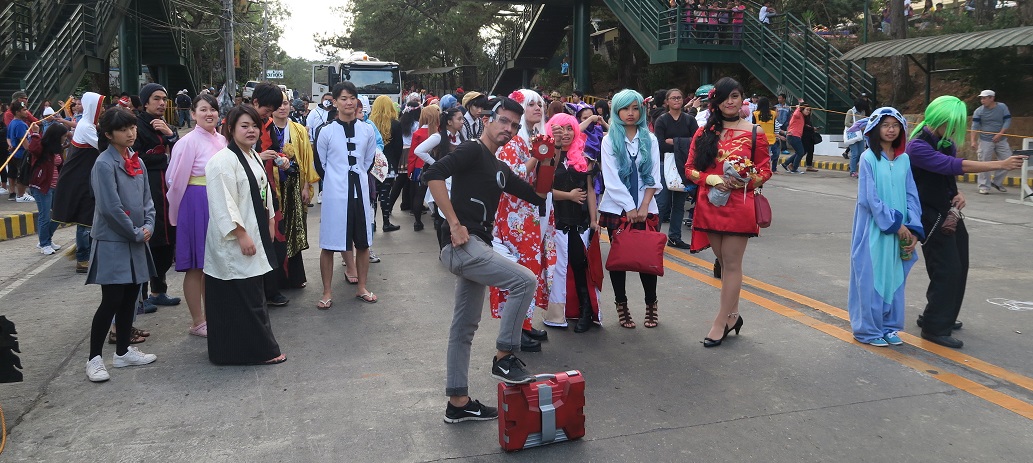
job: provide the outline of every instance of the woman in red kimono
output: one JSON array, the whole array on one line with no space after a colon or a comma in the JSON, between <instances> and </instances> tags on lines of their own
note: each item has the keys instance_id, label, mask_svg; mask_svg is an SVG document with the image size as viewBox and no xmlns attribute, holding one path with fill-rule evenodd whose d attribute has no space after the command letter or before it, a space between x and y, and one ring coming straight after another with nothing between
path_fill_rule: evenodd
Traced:
<instances>
[{"instance_id":1,"label":"woman in red kimono","mask_svg":"<svg viewBox=\"0 0 1033 463\"><path fill-rule=\"evenodd\" d=\"M736 80L726 77L718 81L710 95L710 114L705 125L698 130L693 138L686 168L686 177L699 185L690 251L694 253L712 247L722 266L720 308L711 328L703 342L704 347L713 347L721 344L730 331L735 330L737 335L743 324L738 309L742 278L742 260L747 244L748 238L758 236L759 228L756 221L754 201L754 189L760 187L771 175L767 138L763 130L740 117L744 89Z\"/></svg>"},{"instance_id":2,"label":"woman in red kimono","mask_svg":"<svg viewBox=\"0 0 1033 463\"><path fill-rule=\"evenodd\" d=\"M547 336L544 330L533 329L531 319L535 305L544 309L548 306L548 292L546 267L555 262L555 250L543 250L543 229L543 211L528 202L504 193L501 197L495 218L493 234L493 248L499 253L531 270L538 278L538 282L534 306L516 309L527 311L522 342L524 351L540 351L540 346L536 341L543 339ZM530 153L531 140L536 136L544 133L544 101L536 91L523 89L514 91L509 97L524 106L520 133L496 152L496 157L505 163L525 181L534 185L537 161ZM508 292L495 287L490 287L490 304L492 316L498 318L505 305Z\"/></svg>"}]
</instances>

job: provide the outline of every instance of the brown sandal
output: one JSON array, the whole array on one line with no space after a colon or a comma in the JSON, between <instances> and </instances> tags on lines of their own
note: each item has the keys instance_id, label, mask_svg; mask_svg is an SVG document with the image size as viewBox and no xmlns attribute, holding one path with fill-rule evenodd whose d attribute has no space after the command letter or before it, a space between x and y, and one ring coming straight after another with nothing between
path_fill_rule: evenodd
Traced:
<instances>
[{"instance_id":1,"label":"brown sandal","mask_svg":"<svg viewBox=\"0 0 1033 463\"><path fill-rule=\"evenodd\" d=\"M135 332L131 332L130 344L134 344L141 343L146 341L145 337L140 335ZM109 331L108 344L117 344L117 336L115 332Z\"/></svg>"},{"instance_id":2,"label":"brown sandal","mask_svg":"<svg viewBox=\"0 0 1033 463\"><path fill-rule=\"evenodd\" d=\"M645 320L643 324L646 328L654 328L658 326L658 316L657 312L658 306L657 301L652 302L654 303L647 304L646 309Z\"/></svg>"},{"instance_id":3,"label":"brown sandal","mask_svg":"<svg viewBox=\"0 0 1033 463\"><path fill-rule=\"evenodd\" d=\"M630 315L630 311L628 307L627 302L616 302L616 309L618 314L619 320L619 325L624 328L631 329L635 328L636 326Z\"/></svg>"}]
</instances>

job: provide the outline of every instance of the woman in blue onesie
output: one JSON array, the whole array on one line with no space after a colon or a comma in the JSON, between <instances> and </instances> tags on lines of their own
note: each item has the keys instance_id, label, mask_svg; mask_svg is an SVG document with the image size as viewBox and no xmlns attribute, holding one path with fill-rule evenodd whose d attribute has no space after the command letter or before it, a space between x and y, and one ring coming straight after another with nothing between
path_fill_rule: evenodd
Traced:
<instances>
[{"instance_id":1,"label":"woman in blue onesie","mask_svg":"<svg viewBox=\"0 0 1033 463\"><path fill-rule=\"evenodd\" d=\"M907 124L903 116L893 108L885 107L874 111L863 132L869 148L862 154L859 169L858 197L854 215L848 308L853 335L858 341L880 347L903 344L897 332L903 330L905 280L909 271L916 261L915 246L924 237L918 193L912 176L909 156L905 151L907 136Z\"/></svg>"}]
</instances>

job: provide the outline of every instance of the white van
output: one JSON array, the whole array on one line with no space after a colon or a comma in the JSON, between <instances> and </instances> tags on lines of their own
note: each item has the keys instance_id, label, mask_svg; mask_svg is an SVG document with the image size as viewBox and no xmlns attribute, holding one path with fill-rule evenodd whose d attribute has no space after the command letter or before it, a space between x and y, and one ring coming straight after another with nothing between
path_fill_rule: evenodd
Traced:
<instances>
[{"instance_id":1,"label":"white van","mask_svg":"<svg viewBox=\"0 0 1033 463\"><path fill-rule=\"evenodd\" d=\"M248 81L245 85L242 94L243 98L251 98L255 87L259 83L256 81Z\"/></svg>"}]
</instances>

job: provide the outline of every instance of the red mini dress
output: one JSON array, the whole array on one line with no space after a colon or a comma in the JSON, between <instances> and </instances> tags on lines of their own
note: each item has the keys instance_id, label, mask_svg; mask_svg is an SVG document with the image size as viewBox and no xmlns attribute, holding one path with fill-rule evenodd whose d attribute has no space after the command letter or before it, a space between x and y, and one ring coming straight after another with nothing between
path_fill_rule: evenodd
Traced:
<instances>
[{"instance_id":1,"label":"red mini dress","mask_svg":"<svg viewBox=\"0 0 1033 463\"><path fill-rule=\"evenodd\" d=\"M769 147L766 135L758 134L754 145L752 132L725 128L718 142L718 155L715 163L701 171L695 169L694 164L698 141L705 128L700 128L693 137L686 166L686 177L699 186L690 247L690 252L698 252L710 247L708 233L754 237L758 235L759 229L756 220L754 201L754 189L759 187L771 177ZM723 175L725 162L736 157L751 160L755 170L749 177L745 190L741 189L732 190L727 203L723 206L715 206L710 201L708 195L712 187L706 184L707 175Z\"/></svg>"}]
</instances>

